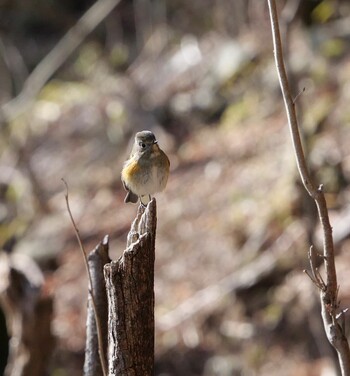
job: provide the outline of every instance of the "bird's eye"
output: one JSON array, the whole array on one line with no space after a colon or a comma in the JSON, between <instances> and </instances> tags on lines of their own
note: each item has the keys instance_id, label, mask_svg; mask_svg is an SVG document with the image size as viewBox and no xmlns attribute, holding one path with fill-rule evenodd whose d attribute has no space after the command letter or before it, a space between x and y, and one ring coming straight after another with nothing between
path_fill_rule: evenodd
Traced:
<instances>
[{"instance_id":1,"label":"bird's eye","mask_svg":"<svg viewBox=\"0 0 350 376\"><path fill-rule=\"evenodd\" d=\"M145 143L141 142L140 141L139 145L141 148L145 148L146 147Z\"/></svg>"}]
</instances>

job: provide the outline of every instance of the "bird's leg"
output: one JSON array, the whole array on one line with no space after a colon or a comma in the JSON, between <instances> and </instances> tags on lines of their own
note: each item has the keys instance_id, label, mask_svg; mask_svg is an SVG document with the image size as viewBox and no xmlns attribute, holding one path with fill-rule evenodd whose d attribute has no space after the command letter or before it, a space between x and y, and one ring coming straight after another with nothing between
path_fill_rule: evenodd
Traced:
<instances>
[{"instance_id":1,"label":"bird's leg","mask_svg":"<svg viewBox=\"0 0 350 376\"><path fill-rule=\"evenodd\" d=\"M142 197L145 197L143 196L139 196L140 203L143 208L146 208L147 204L146 204L142 201Z\"/></svg>"}]
</instances>

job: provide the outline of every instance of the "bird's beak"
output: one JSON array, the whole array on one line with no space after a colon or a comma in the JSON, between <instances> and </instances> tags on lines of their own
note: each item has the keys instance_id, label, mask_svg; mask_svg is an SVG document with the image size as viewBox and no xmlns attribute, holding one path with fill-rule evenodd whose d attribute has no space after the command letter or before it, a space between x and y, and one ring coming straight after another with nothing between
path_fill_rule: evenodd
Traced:
<instances>
[{"instance_id":1,"label":"bird's beak","mask_svg":"<svg viewBox=\"0 0 350 376\"><path fill-rule=\"evenodd\" d=\"M154 144L158 144L158 141L156 140L155 139Z\"/></svg>"}]
</instances>

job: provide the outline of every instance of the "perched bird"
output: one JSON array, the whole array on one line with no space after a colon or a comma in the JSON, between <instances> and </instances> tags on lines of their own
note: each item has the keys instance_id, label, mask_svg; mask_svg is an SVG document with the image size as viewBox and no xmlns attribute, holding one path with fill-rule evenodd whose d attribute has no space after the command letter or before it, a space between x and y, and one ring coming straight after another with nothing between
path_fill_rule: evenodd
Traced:
<instances>
[{"instance_id":1,"label":"perched bird","mask_svg":"<svg viewBox=\"0 0 350 376\"><path fill-rule=\"evenodd\" d=\"M129 158L124 164L121 174L122 183L127 193L124 202L129 202L136 203L140 197L141 204L145 206L151 199L151 195L164 190L168 179L170 163L168 157L160 148L154 134L150 131L146 130L135 134L135 141Z\"/></svg>"}]
</instances>

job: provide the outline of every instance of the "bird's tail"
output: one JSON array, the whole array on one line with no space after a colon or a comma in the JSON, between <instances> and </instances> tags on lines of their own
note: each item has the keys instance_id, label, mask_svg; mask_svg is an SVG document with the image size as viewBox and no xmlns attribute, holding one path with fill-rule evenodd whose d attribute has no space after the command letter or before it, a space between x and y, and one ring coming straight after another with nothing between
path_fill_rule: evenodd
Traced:
<instances>
[{"instance_id":1,"label":"bird's tail","mask_svg":"<svg viewBox=\"0 0 350 376\"><path fill-rule=\"evenodd\" d=\"M137 203L138 199L138 196L131 191L129 190L127 193L127 194L124 200L125 203L131 202L132 203Z\"/></svg>"}]
</instances>

